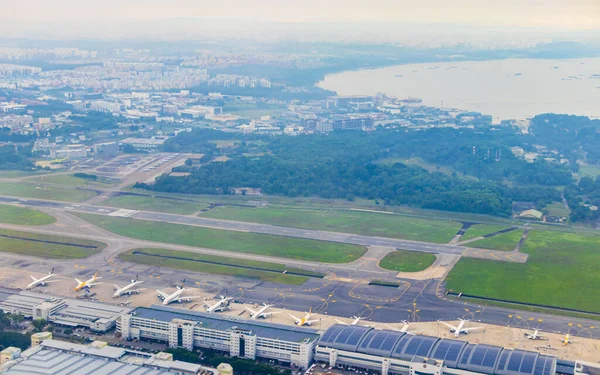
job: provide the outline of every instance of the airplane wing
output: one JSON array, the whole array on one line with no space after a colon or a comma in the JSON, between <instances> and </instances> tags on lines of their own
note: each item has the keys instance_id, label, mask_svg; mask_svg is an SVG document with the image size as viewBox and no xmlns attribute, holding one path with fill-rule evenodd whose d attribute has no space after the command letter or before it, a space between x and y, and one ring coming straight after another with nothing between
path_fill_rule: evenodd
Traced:
<instances>
[{"instance_id":1,"label":"airplane wing","mask_svg":"<svg viewBox=\"0 0 600 375\"><path fill-rule=\"evenodd\" d=\"M302 320L296 317L291 314L288 314L288 315L297 321L298 321Z\"/></svg>"},{"instance_id":2,"label":"airplane wing","mask_svg":"<svg viewBox=\"0 0 600 375\"><path fill-rule=\"evenodd\" d=\"M78 284L82 284L82 281L76 278L75 279Z\"/></svg>"},{"instance_id":3,"label":"airplane wing","mask_svg":"<svg viewBox=\"0 0 600 375\"><path fill-rule=\"evenodd\" d=\"M119 290L120 288L117 284L113 284L114 291L115 290Z\"/></svg>"},{"instance_id":4,"label":"airplane wing","mask_svg":"<svg viewBox=\"0 0 600 375\"><path fill-rule=\"evenodd\" d=\"M147 289L145 288L138 288L140 289L130 290L126 292L129 293L136 293L138 294Z\"/></svg>"},{"instance_id":5,"label":"airplane wing","mask_svg":"<svg viewBox=\"0 0 600 375\"><path fill-rule=\"evenodd\" d=\"M271 316L269 315L278 314L282 312L265 312L267 313L263 313L261 314L265 317Z\"/></svg>"},{"instance_id":6,"label":"airplane wing","mask_svg":"<svg viewBox=\"0 0 600 375\"><path fill-rule=\"evenodd\" d=\"M182 297L178 298L179 303L180 302L185 301L183 302L191 301L195 299L202 298L202 296L185 296L187 297Z\"/></svg>"},{"instance_id":7,"label":"airplane wing","mask_svg":"<svg viewBox=\"0 0 600 375\"><path fill-rule=\"evenodd\" d=\"M35 282L36 282L38 281L39 280L34 277L30 275L31 279Z\"/></svg>"},{"instance_id":8,"label":"airplane wing","mask_svg":"<svg viewBox=\"0 0 600 375\"><path fill-rule=\"evenodd\" d=\"M463 327L462 332L468 332L472 330L476 330L484 328L482 327L472 327L470 328L464 328Z\"/></svg>"},{"instance_id":9,"label":"airplane wing","mask_svg":"<svg viewBox=\"0 0 600 375\"><path fill-rule=\"evenodd\" d=\"M349 325L348 324L344 322L337 319L334 320L339 324L345 325Z\"/></svg>"},{"instance_id":10,"label":"airplane wing","mask_svg":"<svg viewBox=\"0 0 600 375\"><path fill-rule=\"evenodd\" d=\"M103 282L98 282L100 283L89 283L88 282L87 287L89 287L97 285L103 284Z\"/></svg>"},{"instance_id":11,"label":"airplane wing","mask_svg":"<svg viewBox=\"0 0 600 375\"><path fill-rule=\"evenodd\" d=\"M456 327L453 326L449 324L442 321L437 321L439 322L454 330L456 330Z\"/></svg>"},{"instance_id":12,"label":"airplane wing","mask_svg":"<svg viewBox=\"0 0 600 375\"><path fill-rule=\"evenodd\" d=\"M255 315L256 313L257 312L247 307L244 307L245 309L249 311L252 315Z\"/></svg>"},{"instance_id":13,"label":"airplane wing","mask_svg":"<svg viewBox=\"0 0 600 375\"><path fill-rule=\"evenodd\" d=\"M167 298L169 295L164 292L163 292L159 290L157 290L157 291L159 298L163 300Z\"/></svg>"},{"instance_id":14,"label":"airplane wing","mask_svg":"<svg viewBox=\"0 0 600 375\"><path fill-rule=\"evenodd\" d=\"M308 325L321 321L317 319L315 320L309 320L304 323L306 324L310 324Z\"/></svg>"}]
</instances>

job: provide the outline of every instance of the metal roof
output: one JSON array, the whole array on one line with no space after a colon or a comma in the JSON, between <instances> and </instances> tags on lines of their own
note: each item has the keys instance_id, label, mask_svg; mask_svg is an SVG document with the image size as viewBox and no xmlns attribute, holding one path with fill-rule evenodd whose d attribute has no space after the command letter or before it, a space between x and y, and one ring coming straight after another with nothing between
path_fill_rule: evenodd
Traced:
<instances>
[{"instance_id":1,"label":"metal roof","mask_svg":"<svg viewBox=\"0 0 600 375\"><path fill-rule=\"evenodd\" d=\"M367 327L355 326L334 325L323 334L319 342L320 346L391 358L396 358L407 361L412 361L419 358L429 358L444 361L444 366L491 375L552 375L556 373L557 367L557 361L556 357L544 355L535 352L507 349L497 346L469 343L457 340L427 336L406 334L394 331L372 329Z\"/></svg>"},{"instance_id":2,"label":"metal roof","mask_svg":"<svg viewBox=\"0 0 600 375\"><path fill-rule=\"evenodd\" d=\"M440 338L418 335L406 335L401 338L399 343L392 353L392 357L410 361L415 357L428 357L433 347Z\"/></svg>"},{"instance_id":3,"label":"metal roof","mask_svg":"<svg viewBox=\"0 0 600 375\"><path fill-rule=\"evenodd\" d=\"M236 328L243 331L252 331L256 336L261 338L276 339L291 342L301 342L307 339L310 341L316 340L319 336L317 330L306 328L242 319L237 317L193 311L158 305L153 305L149 308L143 307L139 307L132 313L135 317L166 322L170 322L174 319L179 319L197 322L200 327L217 330L224 331Z\"/></svg>"},{"instance_id":4,"label":"metal roof","mask_svg":"<svg viewBox=\"0 0 600 375\"><path fill-rule=\"evenodd\" d=\"M386 357L390 357L393 349L398 341L405 333L388 330L370 330L364 337L359 346L357 351L362 353Z\"/></svg>"},{"instance_id":5,"label":"metal roof","mask_svg":"<svg viewBox=\"0 0 600 375\"><path fill-rule=\"evenodd\" d=\"M159 375L176 374L180 372L174 372L163 369L156 369L117 361L109 359L65 352L57 349L43 349L32 355L8 369L5 375L52 375L59 374L82 375L94 375L98 374L125 375L129 374L144 375Z\"/></svg>"},{"instance_id":6,"label":"metal roof","mask_svg":"<svg viewBox=\"0 0 600 375\"><path fill-rule=\"evenodd\" d=\"M457 367L459 357L464 348L469 344L469 343L461 341L449 339L440 339L431 352L431 358L443 360L446 365L452 367Z\"/></svg>"},{"instance_id":7,"label":"metal roof","mask_svg":"<svg viewBox=\"0 0 600 375\"><path fill-rule=\"evenodd\" d=\"M336 324L326 331L319 341L322 345L342 350L357 351L358 345L367 332L368 332L374 329L370 327L352 325L344 325Z\"/></svg>"}]
</instances>

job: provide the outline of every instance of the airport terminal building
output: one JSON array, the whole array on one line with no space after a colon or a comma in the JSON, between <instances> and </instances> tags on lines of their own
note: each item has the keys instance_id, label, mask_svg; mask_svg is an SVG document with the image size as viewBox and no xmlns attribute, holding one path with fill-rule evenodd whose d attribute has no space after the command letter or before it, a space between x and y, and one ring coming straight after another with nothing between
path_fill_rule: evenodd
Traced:
<instances>
[{"instance_id":1,"label":"airport terminal building","mask_svg":"<svg viewBox=\"0 0 600 375\"><path fill-rule=\"evenodd\" d=\"M169 343L169 347L191 349L198 348L208 348L225 352L230 355L250 359L263 358L276 360L306 369L313 363L313 353L319 337L317 330L243 319L235 317L185 310L158 305L154 305L148 308L141 307L129 314L123 315L117 322L117 329L125 339L146 339Z\"/></svg>"},{"instance_id":2,"label":"airport terminal building","mask_svg":"<svg viewBox=\"0 0 600 375\"><path fill-rule=\"evenodd\" d=\"M131 312L131 308L96 302L51 296L46 294L26 291L18 291L10 289L0 289L0 309L7 313L20 314L28 318L37 319L44 319L55 324L74 328L79 327L87 328L97 332L106 332L115 327L117 319L122 315Z\"/></svg>"},{"instance_id":3,"label":"airport terminal building","mask_svg":"<svg viewBox=\"0 0 600 375\"><path fill-rule=\"evenodd\" d=\"M465 375L476 374L499 375L555 375L557 371L557 361L556 357L529 351L507 349L497 346L470 343L451 339L409 334L388 330L379 330L363 326L334 325L323 334L316 347L315 360L334 366L345 366L379 372L384 375Z\"/></svg>"}]
</instances>

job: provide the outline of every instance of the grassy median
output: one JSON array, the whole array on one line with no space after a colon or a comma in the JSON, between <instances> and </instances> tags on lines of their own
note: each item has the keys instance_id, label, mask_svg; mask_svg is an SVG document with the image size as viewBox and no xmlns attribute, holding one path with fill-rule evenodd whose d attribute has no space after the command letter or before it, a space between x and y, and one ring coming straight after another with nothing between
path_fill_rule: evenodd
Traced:
<instances>
[{"instance_id":1,"label":"grassy median","mask_svg":"<svg viewBox=\"0 0 600 375\"><path fill-rule=\"evenodd\" d=\"M445 243L451 240L463 224L455 221L441 220L372 212L345 210L324 210L269 208L251 208L227 206L220 206L202 214L202 217L241 221L252 222L282 226L350 233L363 235L405 239L437 243Z\"/></svg>"},{"instance_id":2,"label":"grassy median","mask_svg":"<svg viewBox=\"0 0 600 375\"><path fill-rule=\"evenodd\" d=\"M529 233L528 238L521 251L530 255L527 263L522 264L466 258L462 258L450 273L447 279L447 288L459 292L481 297L488 297L506 300L600 313L600 299L597 294L600 289L600 273L597 268L600 263L600 236L554 231L533 230Z\"/></svg>"},{"instance_id":3,"label":"grassy median","mask_svg":"<svg viewBox=\"0 0 600 375\"><path fill-rule=\"evenodd\" d=\"M321 277L325 275L314 272L287 267L281 264L216 256L200 254L191 252L151 248L142 248L128 251L119 255L119 258L126 261L154 266L166 267L205 273L256 279L286 284L299 285L307 281L309 277Z\"/></svg>"},{"instance_id":4,"label":"grassy median","mask_svg":"<svg viewBox=\"0 0 600 375\"><path fill-rule=\"evenodd\" d=\"M99 252L106 247L106 244L100 242L69 237L31 233L11 230L0 229L0 251L26 255L55 259L71 259L86 258Z\"/></svg>"},{"instance_id":5,"label":"grassy median","mask_svg":"<svg viewBox=\"0 0 600 375\"><path fill-rule=\"evenodd\" d=\"M90 214L77 213L76 215L93 224L120 235L143 240L200 247L246 253L329 263L345 263L353 261L359 258L366 252L366 248L362 246L331 242L271 235L206 228L186 225L112 217Z\"/></svg>"},{"instance_id":6,"label":"grassy median","mask_svg":"<svg viewBox=\"0 0 600 375\"><path fill-rule=\"evenodd\" d=\"M56 222L55 218L39 211L23 207L1 204L0 205L0 222L10 224L36 226L47 225Z\"/></svg>"},{"instance_id":7,"label":"grassy median","mask_svg":"<svg viewBox=\"0 0 600 375\"><path fill-rule=\"evenodd\" d=\"M398 250L388 254L380 261L379 266L384 269L401 272L417 272L425 270L433 264L436 258L435 255L428 253L402 250Z\"/></svg>"}]
</instances>

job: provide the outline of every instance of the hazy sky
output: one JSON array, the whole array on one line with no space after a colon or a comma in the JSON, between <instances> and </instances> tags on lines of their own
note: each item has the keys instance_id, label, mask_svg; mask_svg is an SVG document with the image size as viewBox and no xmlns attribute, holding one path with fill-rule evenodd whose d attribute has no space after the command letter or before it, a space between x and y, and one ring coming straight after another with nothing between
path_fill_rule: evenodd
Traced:
<instances>
[{"instance_id":1,"label":"hazy sky","mask_svg":"<svg viewBox=\"0 0 600 375\"><path fill-rule=\"evenodd\" d=\"M55 20L66 21L123 19L145 20L183 17L236 18L282 22L379 22L460 23L484 26L540 27L549 28L600 29L600 0L17 0L0 0L1 9L0 20L29 23Z\"/></svg>"}]
</instances>

